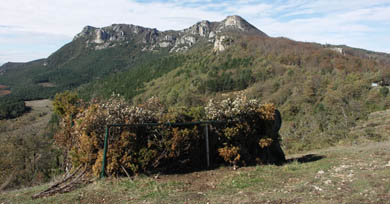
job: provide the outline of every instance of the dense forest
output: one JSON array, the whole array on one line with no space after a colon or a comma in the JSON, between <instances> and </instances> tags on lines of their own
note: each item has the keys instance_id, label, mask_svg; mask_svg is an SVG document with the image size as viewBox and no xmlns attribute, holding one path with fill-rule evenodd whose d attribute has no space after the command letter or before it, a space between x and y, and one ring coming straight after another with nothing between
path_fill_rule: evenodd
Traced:
<instances>
[{"instance_id":1,"label":"dense forest","mask_svg":"<svg viewBox=\"0 0 390 204\"><path fill-rule=\"evenodd\" d=\"M3 96L1 101L0 102L0 120L3 119L8 119L17 117L21 115L29 110L29 108L25 106L25 104L23 100L18 99L5 96Z\"/></svg>"}]
</instances>

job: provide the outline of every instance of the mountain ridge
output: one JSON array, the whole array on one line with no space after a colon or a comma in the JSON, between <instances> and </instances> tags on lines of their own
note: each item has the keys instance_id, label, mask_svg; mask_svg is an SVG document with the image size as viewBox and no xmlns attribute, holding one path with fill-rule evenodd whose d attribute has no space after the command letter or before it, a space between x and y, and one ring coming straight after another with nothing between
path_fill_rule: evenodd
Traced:
<instances>
[{"instance_id":1,"label":"mountain ridge","mask_svg":"<svg viewBox=\"0 0 390 204\"><path fill-rule=\"evenodd\" d=\"M220 21L213 21L203 20L198 22L187 28L179 30L170 30L159 31L158 29L145 27L139 25L120 23L102 27L96 27L88 25L83 28L81 32L75 35L72 41L68 44L72 43L80 38L86 37L92 37L95 39L87 39L86 46L87 48L89 44L93 44L95 50L99 50L117 46L117 44L111 42L127 43L131 40L141 40L139 39L132 39L125 35L132 31L136 34L143 33L142 42L149 45L142 47L143 51L157 51L157 48L163 48L170 47L170 52L180 52L188 50L193 45L199 41L199 36L204 37L209 37L208 42L214 43L214 51L221 51L225 50L221 43L223 41L227 39L224 33L235 32L242 34L247 34L258 35L264 37L272 38L251 24L241 17L237 15L231 15ZM333 45L327 44L323 47L330 47L338 49L353 49L360 53L361 57L363 55L374 57L389 58L385 60L390 63L390 53L372 51L364 49L350 47L346 45ZM61 49L61 48L48 57L27 62L4 62L0 67L0 71L4 72L9 67L8 64L13 63L12 67L17 67L14 63L19 65L50 58L55 53ZM223 34L218 38L217 34ZM129 31L126 33L121 29Z\"/></svg>"},{"instance_id":2,"label":"mountain ridge","mask_svg":"<svg viewBox=\"0 0 390 204\"><path fill-rule=\"evenodd\" d=\"M154 28L148 28L131 24L112 24L112 25L100 28L89 26L85 26L82 31L75 36L73 40L76 40L82 38L87 38L86 47L92 46L95 50L99 50L120 45L123 43L129 43L129 41L134 41L138 44L144 44L141 51L153 51L160 48L168 48L170 53L175 52L181 52L187 50L200 41L205 41L210 43L214 43L214 50L224 50L224 46L220 42L227 38L225 33L232 32L260 35L265 37L269 37L266 34L255 27L239 16L233 15L235 16L230 16L219 22L212 22L205 20L199 22L187 28L180 30L174 30L160 31Z\"/></svg>"},{"instance_id":3,"label":"mountain ridge","mask_svg":"<svg viewBox=\"0 0 390 204\"><path fill-rule=\"evenodd\" d=\"M353 57L355 61L367 60L371 62L363 69L371 69L376 66L383 66L390 63L390 55L352 48L345 46L323 45L316 43L299 42L284 38L272 38L239 16L234 15L227 17L221 21L213 22L203 20L185 29L160 31L154 28L146 28L141 26L129 24L114 24L100 28L86 26L69 42L46 58L24 63L7 63L0 67L0 84L10 87L12 93L10 97L26 100L52 97L55 93L79 87L92 82L105 80L116 73L123 73L138 69L137 73L142 75L145 70L153 69L155 74L146 81L136 80L137 91L147 82L163 75L187 63L197 64L192 59L194 54L201 53L201 58L212 58L223 63L212 61L200 65L206 67L202 70L207 72L211 65L218 67L222 66L229 67L223 69L237 69L241 66L260 66L259 59L265 59L273 66L279 63L283 66L318 66L322 60L322 67L328 69L349 67ZM159 64L164 58L168 59L166 65L169 69L151 64L154 63ZM250 83L241 81L240 87L246 87ZM51 83L52 87L42 87L42 84ZM248 76L249 71L242 70L243 76ZM368 63L356 62L359 67ZM212 77L218 77L218 73L213 73ZM240 57L231 59L232 54ZM213 90L227 90L214 87ZM236 60L232 65L228 60ZM122 87L118 80L117 86ZM135 95L130 93L129 98ZM226 80L230 80L226 74ZM228 89L237 89L233 87Z\"/></svg>"}]
</instances>

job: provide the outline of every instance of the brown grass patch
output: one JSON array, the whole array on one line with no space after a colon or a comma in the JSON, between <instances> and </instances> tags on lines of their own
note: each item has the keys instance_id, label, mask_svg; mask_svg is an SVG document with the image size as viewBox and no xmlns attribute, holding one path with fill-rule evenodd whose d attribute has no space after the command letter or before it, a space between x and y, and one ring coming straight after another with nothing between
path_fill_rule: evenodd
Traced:
<instances>
[{"instance_id":1,"label":"brown grass patch","mask_svg":"<svg viewBox=\"0 0 390 204\"><path fill-rule=\"evenodd\" d=\"M42 83L38 83L39 86L46 87L53 87L57 86L53 83L48 82L44 82Z\"/></svg>"},{"instance_id":2,"label":"brown grass patch","mask_svg":"<svg viewBox=\"0 0 390 204\"><path fill-rule=\"evenodd\" d=\"M26 106L38 109L39 108L46 108L50 106L51 106L51 101L48 99L44 99L40 100L26 101L25 102Z\"/></svg>"},{"instance_id":3,"label":"brown grass patch","mask_svg":"<svg viewBox=\"0 0 390 204\"><path fill-rule=\"evenodd\" d=\"M9 90L0 90L0 96L4 96L9 94L12 92Z\"/></svg>"}]
</instances>

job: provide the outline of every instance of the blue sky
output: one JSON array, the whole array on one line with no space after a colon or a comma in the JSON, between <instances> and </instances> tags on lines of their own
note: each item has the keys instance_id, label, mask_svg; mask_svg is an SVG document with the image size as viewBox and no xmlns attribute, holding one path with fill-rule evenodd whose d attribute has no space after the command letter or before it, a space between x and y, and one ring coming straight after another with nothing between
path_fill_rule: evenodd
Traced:
<instances>
[{"instance_id":1,"label":"blue sky","mask_svg":"<svg viewBox=\"0 0 390 204\"><path fill-rule=\"evenodd\" d=\"M220 21L229 15L239 15L264 32L273 37L281 36L300 41L336 44L344 44L354 47L377 51L390 53L390 0L294 0L262 0L231 0L225 1L195 0L105 0L15 0L0 4L0 64L9 61L24 62L47 57L66 43L70 42L76 34L80 32L85 25L90 25L98 27L108 26L114 23L122 23L133 24L165 30L172 29L176 30L186 28L201 20Z\"/></svg>"}]
</instances>

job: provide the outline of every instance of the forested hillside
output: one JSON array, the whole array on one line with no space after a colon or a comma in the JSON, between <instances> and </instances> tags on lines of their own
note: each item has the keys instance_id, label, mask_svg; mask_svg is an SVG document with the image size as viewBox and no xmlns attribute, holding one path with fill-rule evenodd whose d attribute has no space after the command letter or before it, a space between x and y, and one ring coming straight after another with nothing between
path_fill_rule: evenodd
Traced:
<instances>
[{"instance_id":1,"label":"forested hillside","mask_svg":"<svg viewBox=\"0 0 390 204\"><path fill-rule=\"evenodd\" d=\"M160 98L164 103L176 106L194 106L203 105L211 98L222 98L239 93L243 93L249 97L259 99L265 102L272 102L281 110L285 123L282 129L282 134L287 149L302 150L322 145L331 145L347 137L348 130L359 120L364 120L367 114L374 111L390 108L390 97L385 82L390 79L390 68L385 54L372 55L373 53L353 49L344 46L336 50L333 46L297 42L282 38L265 38L261 36L235 36L229 48L222 52L214 52L210 46L199 47L182 54L178 54L173 57L165 57L135 69L111 76L101 81L93 83L81 88L80 92L87 98L94 96L108 98L112 93L119 94L135 104L140 103L153 96ZM383 86L372 87L371 82L381 82Z\"/></svg>"}]
</instances>

